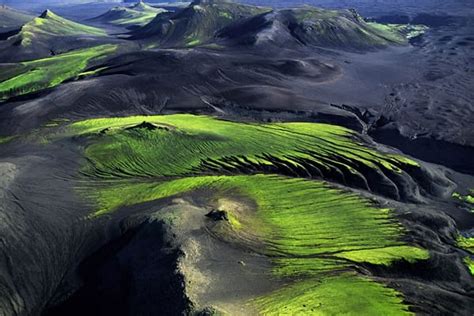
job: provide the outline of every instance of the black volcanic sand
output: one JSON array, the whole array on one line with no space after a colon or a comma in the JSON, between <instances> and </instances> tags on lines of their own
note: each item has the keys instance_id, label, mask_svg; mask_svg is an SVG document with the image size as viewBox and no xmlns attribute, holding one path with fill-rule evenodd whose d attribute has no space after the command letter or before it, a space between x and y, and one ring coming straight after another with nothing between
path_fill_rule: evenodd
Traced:
<instances>
[{"instance_id":1,"label":"black volcanic sand","mask_svg":"<svg viewBox=\"0 0 474 316\"><path fill-rule=\"evenodd\" d=\"M269 261L266 257L256 256L215 237L212 233L218 224L205 216L212 208L205 192L121 209L114 214L91 220L85 218L94 209L73 188L83 180L77 170L86 162L82 155L83 143L68 140L52 143L38 143L38 132L45 123L58 118L80 119L93 117L186 112L211 114L230 119L248 121L308 121L340 124L368 134L380 143L395 147L412 156L435 164L424 164L426 168L453 181L462 192L474 187L473 81L472 68L474 45L472 21L463 19L461 28L448 25L431 30L415 46L397 47L361 54L303 47L222 48L203 48L131 52L102 62L109 68L99 75L63 84L59 87L0 104L0 135L24 135L5 144L0 144L0 253L0 311L6 315L172 315L196 309L206 311L207 306L219 303L239 315L238 305L232 295L241 300L278 288L279 283L258 272L268 269ZM366 266L367 271L401 292L420 314L471 315L474 310L474 300L460 293L462 288L472 297L473 293L472 278L459 259L464 252L452 244L457 231L473 232L474 216L449 197L451 188L446 188L445 196L429 196L423 204L402 203L365 194L397 209L397 214L409 231L408 237L431 250L432 257L428 262L413 266L401 265L389 271L380 267ZM163 218L168 213L179 219L179 225L170 225ZM246 207L253 207L244 200L238 200Z\"/></svg>"}]
</instances>

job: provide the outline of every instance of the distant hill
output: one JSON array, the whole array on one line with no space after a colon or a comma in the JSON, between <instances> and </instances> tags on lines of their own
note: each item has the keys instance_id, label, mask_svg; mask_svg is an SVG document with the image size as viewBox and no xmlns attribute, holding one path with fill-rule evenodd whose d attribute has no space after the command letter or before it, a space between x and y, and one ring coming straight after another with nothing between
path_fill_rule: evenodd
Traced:
<instances>
[{"instance_id":1,"label":"distant hill","mask_svg":"<svg viewBox=\"0 0 474 316\"><path fill-rule=\"evenodd\" d=\"M268 8L238 4L229 1L217 0L202 0L193 2L190 6L175 13L162 14L158 16L148 24L132 33L132 39L144 39L152 41L163 47L188 47L212 43L226 46L245 45L272 45L280 47L286 47L298 45L311 46L349 50L367 50L387 46L393 44L401 44L406 43L406 38L398 28L375 23L368 23L354 10L326 10L308 6L292 9L273 10Z\"/></svg>"},{"instance_id":2,"label":"distant hill","mask_svg":"<svg viewBox=\"0 0 474 316\"><path fill-rule=\"evenodd\" d=\"M301 8L280 10L246 19L230 25L219 32L216 37L223 39L228 43L236 45L249 45L267 43L271 43L279 45L286 45L293 44L317 46L329 48L336 48L348 50L362 50L386 46L392 44L401 44L407 41L398 29L375 23L368 23L354 10L325 10L307 6Z\"/></svg>"},{"instance_id":3,"label":"distant hill","mask_svg":"<svg viewBox=\"0 0 474 316\"><path fill-rule=\"evenodd\" d=\"M15 9L9 7L5 5L0 5L0 32L5 32L10 31L14 29L17 29L30 20L33 19L33 16Z\"/></svg>"},{"instance_id":4,"label":"distant hill","mask_svg":"<svg viewBox=\"0 0 474 316\"><path fill-rule=\"evenodd\" d=\"M57 15L50 10L46 10L42 14L23 25L17 32L0 42L0 58L5 61L19 61L44 57L61 53L74 49L82 48L108 42L105 31L98 28L88 26L68 20Z\"/></svg>"},{"instance_id":5,"label":"distant hill","mask_svg":"<svg viewBox=\"0 0 474 316\"><path fill-rule=\"evenodd\" d=\"M197 0L187 7L174 13L162 14L158 16L148 24L132 33L132 39L140 39L151 38L155 40L162 46L193 46L210 42L218 31L228 25L236 21L270 11L268 8L244 5L222 0Z\"/></svg>"},{"instance_id":6,"label":"distant hill","mask_svg":"<svg viewBox=\"0 0 474 316\"><path fill-rule=\"evenodd\" d=\"M144 3L140 1L134 5L127 7L118 6L113 8L107 12L95 18L90 20L93 21L119 26L124 26L128 27L133 26L142 26L148 23L155 18L158 14L162 13L167 12L167 10L153 7Z\"/></svg>"},{"instance_id":7,"label":"distant hill","mask_svg":"<svg viewBox=\"0 0 474 316\"><path fill-rule=\"evenodd\" d=\"M101 29L88 26L65 19L55 14L51 10L46 10L38 17L22 26L20 31L16 36L17 44L21 44L23 46L29 46L36 40L46 37L57 36L70 36L83 35L102 36L106 36L106 33Z\"/></svg>"}]
</instances>

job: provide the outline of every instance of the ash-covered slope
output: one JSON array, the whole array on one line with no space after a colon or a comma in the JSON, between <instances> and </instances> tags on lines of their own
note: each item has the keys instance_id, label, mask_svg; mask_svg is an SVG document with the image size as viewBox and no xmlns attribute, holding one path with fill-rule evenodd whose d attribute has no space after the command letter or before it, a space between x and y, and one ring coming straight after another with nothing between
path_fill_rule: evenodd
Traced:
<instances>
[{"instance_id":1,"label":"ash-covered slope","mask_svg":"<svg viewBox=\"0 0 474 316\"><path fill-rule=\"evenodd\" d=\"M117 26L124 26L128 27L133 26L142 26L148 23L156 17L156 15L168 11L161 8L156 8L146 4L140 1L134 5L127 7L118 6L113 8L107 12L90 20L96 22L105 23Z\"/></svg>"},{"instance_id":2,"label":"ash-covered slope","mask_svg":"<svg viewBox=\"0 0 474 316\"><path fill-rule=\"evenodd\" d=\"M177 12L159 16L142 28L135 31L132 35L131 39L152 39L157 42L162 46L193 46L206 43L211 42L218 31L233 22L269 11L271 10L267 8L243 5L223 0L197 0L184 9Z\"/></svg>"},{"instance_id":3,"label":"ash-covered slope","mask_svg":"<svg viewBox=\"0 0 474 316\"><path fill-rule=\"evenodd\" d=\"M0 5L0 32L6 32L11 31L20 27L25 23L34 18L26 13L16 10L5 5Z\"/></svg>"}]
</instances>

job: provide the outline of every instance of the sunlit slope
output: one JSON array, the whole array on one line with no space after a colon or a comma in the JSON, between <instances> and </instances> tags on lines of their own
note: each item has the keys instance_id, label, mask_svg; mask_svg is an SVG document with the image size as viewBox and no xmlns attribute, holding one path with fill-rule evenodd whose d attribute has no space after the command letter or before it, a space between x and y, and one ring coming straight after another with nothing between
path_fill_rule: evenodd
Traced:
<instances>
[{"instance_id":1,"label":"sunlit slope","mask_svg":"<svg viewBox=\"0 0 474 316\"><path fill-rule=\"evenodd\" d=\"M399 155L381 153L367 146L357 134L341 127L323 124L289 123L260 125L256 124L239 124L201 116L175 115L169 116L135 117L111 119L99 119L76 123L73 128L80 133L106 133L108 137L99 139L99 142L90 146L86 151L94 166L86 172L101 177L113 178L130 177L157 177L177 175L190 175L201 172L214 173L259 172L263 171L312 178L326 178L343 184L368 190L398 199L416 199L424 182L425 174L416 162ZM167 150L168 146L174 146L174 151ZM138 128L124 128L138 125ZM145 127L140 129L142 122Z\"/></svg>"},{"instance_id":2,"label":"sunlit slope","mask_svg":"<svg viewBox=\"0 0 474 316\"><path fill-rule=\"evenodd\" d=\"M75 77L88 67L91 61L104 57L112 53L117 49L116 45L102 45L95 47L77 50L47 58L30 61L6 66L3 73L0 77L0 100L7 99L11 97L22 95L35 92L56 86L64 81Z\"/></svg>"},{"instance_id":3,"label":"sunlit slope","mask_svg":"<svg viewBox=\"0 0 474 316\"><path fill-rule=\"evenodd\" d=\"M201 196L201 203L208 203L226 214L226 220L220 225L211 226L212 236L268 258L272 267L266 272L285 283L278 289L240 303L244 311L249 309L263 315L330 313L350 314L355 310L366 315L402 315L410 313L400 293L357 272L360 264L367 264L391 267L394 262L403 261L409 264L430 258L427 250L405 241L406 229L399 223L392 209L385 208L355 192L324 181L328 179L347 185L358 183L349 181L350 177L359 177L367 190L383 178L365 179L369 169L381 174L402 175L421 168L417 162L403 156L380 152L366 143L354 132L334 125L306 123L251 124L224 121L205 116L183 115L93 119L74 123L66 131L67 135L81 138L86 142L85 155L89 162L82 172L93 183L80 186L79 193L97 204L96 217L110 213L122 208L177 196ZM246 208L235 208L231 200L246 204Z\"/></svg>"},{"instance_id":4,"label":"sunlit slope","mask_svg":"<svg viewBox=\"0 0 474 316\"><path fill-rule=\"evenodd\" d=\"M167 10L150 6L142 2L141 2L129 7L115 7L103 14L91 20L113 25L120 26L142 26L148 23L155 18L158 14L162 13L167 12Z\"/></svg>"},{"instance_id":5,"label":"sunlit slope","mask_svg":"<svg viewBox=\"0 0 474 316\"><path fill-rule=\"evenodd\" d=\"M23 26L18 34L17 34L15 39L23 46L28 46L34 43L35 39L46 36L48 37L53 36L69 36L82 35L101 36L105 36L106 34L103 30L78 23L65 19L55 14L49 10L46 10L42 15L34 19Z\"/></svg>"}]
</instances>

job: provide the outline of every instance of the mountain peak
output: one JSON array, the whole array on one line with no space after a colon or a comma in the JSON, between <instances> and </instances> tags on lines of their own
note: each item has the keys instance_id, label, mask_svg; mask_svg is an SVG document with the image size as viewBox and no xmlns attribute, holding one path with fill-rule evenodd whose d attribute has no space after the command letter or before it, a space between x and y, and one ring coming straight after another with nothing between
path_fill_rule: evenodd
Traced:
<instances>
[{"instance_id":1,"label":"mountain peak","mask_svg":"<svg viewBox=\"0 0 474 316\"><path fill-rule=\"evenodd\" d=\"M50 18L55 16L55 15L51 10L47 9L46 10L42 12L42 13L39 17L44 19L45 18Z\"/></svg>"}]
</instances>

